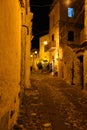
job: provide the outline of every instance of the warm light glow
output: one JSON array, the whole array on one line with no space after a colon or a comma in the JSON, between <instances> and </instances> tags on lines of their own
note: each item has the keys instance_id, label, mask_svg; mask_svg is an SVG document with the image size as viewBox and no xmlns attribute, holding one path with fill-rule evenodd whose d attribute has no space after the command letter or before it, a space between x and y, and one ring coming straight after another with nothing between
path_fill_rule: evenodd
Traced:
<instances>
[{"instance_id":1,"label":"warm light glow","mask_svg":"<svg viewBox=\"0 0 87 130\"><path fill-rule=\"evenodd\" d=\"M33 52L36 54L37 54L37 51Z\"/></svg>"},{"instance_id":2,"label":"warm light glow","mask_svg":"<svg viewBox=\"0 0 87 130\"><path fill-rule=\"evenodd\" d=\"M56 59L57 61L59 57L59 53L57 52L55 57Z\"/></svg>"},{"instance_id":3,"label":"warm light glow","mask_svg":"<svg viewBox=\"0 0 87 130\"><path fill-rule=\"evenodd\" d=\"M33 55L30 55L30 57L33 57Z\"/></svg>"},{"instance_id":4,"label":"warm light glow","mask_svg":"<svg viewBox=\"0 0 87 130\"><path fill-rule=\"evenodd\" d=\"M63 49L61 48L59 48L59 54L58 52L59 58L57 59L62 60L63 54Z\"/></svg>"},{"instance_id":5,"label":"warm light glow","mask_svg":"<svg viewBox=\"0 0 87 130\"><path fill-rule=\"evenodd\" d=\"M44 41L44 45L47 45L47 41Z\"/></svg>"},{"instance_id":6,"label":"warm light glow","mask_svg":"<svg viewBox=\"0 0 87 130\"><path fill-rule=\"evenodd\" d=\"M65 6L66 4L67 6L71 4L71 0L66 0L65 2Z\"/></svg>"}]
</instances>

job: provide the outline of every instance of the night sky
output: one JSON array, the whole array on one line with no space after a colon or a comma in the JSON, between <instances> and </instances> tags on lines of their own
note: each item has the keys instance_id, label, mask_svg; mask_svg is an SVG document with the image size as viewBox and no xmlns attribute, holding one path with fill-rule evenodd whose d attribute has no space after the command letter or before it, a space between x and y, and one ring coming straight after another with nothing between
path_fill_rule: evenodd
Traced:
<instances>
[{"instance_id":1,"label":"night sky","mask_svg":"<svg viewBox=\"0 0 87 130\"><path fill-rule=\"evenodd\" d=\"M39 47L39 37L43 35L48 33L49 27L49 15L48 17L50 7L52 2L52 0L30 0L31 13L32 11L34 15L33 18L32 23L33 21L32 33L33 31L34 39L32 41L32 50L34 48L38 49Z\"/></svg>"}]
</instances>

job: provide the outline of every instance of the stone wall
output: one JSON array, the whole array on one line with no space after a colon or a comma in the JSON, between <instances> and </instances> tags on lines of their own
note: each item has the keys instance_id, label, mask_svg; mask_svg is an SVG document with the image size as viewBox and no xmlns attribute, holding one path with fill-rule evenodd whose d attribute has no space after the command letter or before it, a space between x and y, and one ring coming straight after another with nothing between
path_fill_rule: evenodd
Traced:
<instances>
[{"instance_id":1,"label":"stone wall","mask_svg":"<svg viewBox=\"0 0 87 130\"><path fill-rule=\"evenodd\" d=\"M0 130L9 130L10 128L15 122L17 118L18 111L19 105L19 96L18 96L20 89L20 75L21 57L21 15L20 4L18 0L12 1L14 0L3 0L1 1L0 2Z\"/></svg>"},{"instance_id":2,"label":"stone wall","mask_svg":"<svg viewBox=\"0 0 87 130\"><path fill-rule=\"evenodd\" d=\"M84 89L86 89L87 91L87 49L84 54Z\"/></svg>"},{"instance_id":3,"label":"stone wall","mask_svg":"<svg viewBox=\"0 0 87 130\"><path fill-rule=\"evenodd\" d=\"M47 45L44 45L44 41L46 41L48 45L49 41L49 35L47 34L45 35L40 37L39 42L40 40L40 44L39 55L40 60L42 60L47 59L49 62L49 51L47 51L49 50L45 51L45 46Z\"/></svg>"},{"instance_id":4,"label":"stone wall","mask_svg":"<svg viewBox=\"0 0 87 130\"><path fill-rule=\"evenodd\" d=\"M70 47L66 46L63 48L63 78L67 83L71 84L72 82L72 68L73 56L73 54L74 56L73 51Z\"/></svg>"},{"instance_id":5,"label":"stone wall","mask_svg":"<svg viewBox=\"0 0 87 130\"><path fill-rule=\"evenodd\" d=\"M86 72L87 74L86 66L87 66L86 62L87 64L86 59L87 55L85 51L85 55L83 52L78 52L78 53L74 51L74 50L67 46L66 45L63 49L63 62L61 66L62 67L63 65L63 69L61 69L61 75L63 72L63 78L67 83L71 84L76 85L81 88L83 89L84 87L84 83L85 85L86 87Z\"/></svg>"}]
</instances>

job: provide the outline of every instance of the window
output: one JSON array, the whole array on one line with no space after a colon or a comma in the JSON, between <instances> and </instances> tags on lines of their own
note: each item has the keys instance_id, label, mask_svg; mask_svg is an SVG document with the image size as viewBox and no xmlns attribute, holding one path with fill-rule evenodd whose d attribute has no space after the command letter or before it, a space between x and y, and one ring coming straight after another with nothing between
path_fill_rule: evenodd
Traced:
<instances>
[{"instance_id":1,"label":"window","mask_svg":"<svg viewBox=\"0 0 87 130\"><path fill-rule=\"evenodd\" d=\"M52 41L54 41L54 33L52 36Z\"/></svg>"},{"instance_id":2,"label":"window","mask_svg":"<svg viewBox=\"0 0 87 130\"><path fill-rule=\"evenodd\" d=\"M73 31L69 31L68 34L68 41L74 41L74 32Z\"/></svg>"},{"instance_id":3,"label":"window","mask_svg":"<svg viewBox=\"0 0 87 130\"><path fill-rule=\"evenodd\" d=\"M72 17L70 18L74 17L74 8L68 8L68 17Z\"/></svg>"}]
</instances>

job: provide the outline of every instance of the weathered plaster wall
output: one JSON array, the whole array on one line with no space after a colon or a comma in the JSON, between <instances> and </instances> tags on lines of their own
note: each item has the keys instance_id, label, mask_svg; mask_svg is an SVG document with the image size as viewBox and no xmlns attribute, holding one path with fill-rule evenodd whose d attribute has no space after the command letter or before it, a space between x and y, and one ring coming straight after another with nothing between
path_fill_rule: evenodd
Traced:
<instances>
[{"instance_id":1,"label":"weathered plaster wall","mask_svg":"<svg viewBox=\"0 0 87 130\"><path fill-rule=\"evenodd\" d=\"M67 46L65 46L63 52L63 62L64 62L63 67L64 75L63 73L64 77L63 77L66 82L71 84L72 80L72 68L73 56L73 52L71 48Z\"/></svg>"},{"instance_id":2,"label":"weathered plaster wall","mask_svg":"<svg viewBox=\"0 0 87 130\"><path fill-rule=\"evenodd\" d=\"M87 49L84 54L84 89L86 89L87 91Z\"/></svg>"},{"instance_id":3,"label":"weathered plaster wall","mask_svg":"<svg viewBox=\"0 0 87 130\"><path fill-rule=\"evenodd\" d=\"M3 0L1 1L0 2L0 124L1 130L8 130L12 124L12 122L15 122L17 116L19 104L18 95L20 88L20 76L21 56L21 14L20 5L18 0L12 1L14 0ZM6 113L8 113L7 120L7 122L5 122L5 118ZM9 117L11 111L14 113L12 117ZM8 118L10 118L10 120L8 120ZM8 125L9 123L9 127L8 129ZM2 123L3 125L3 126L1 125Z\"/></svg>"},{"instance_id":4,"label":"weathered plaster wall","mask_svg":"<svg viewBox=\"0 0 87 130\"><path fill-rule=\"evenodd\" d=\"M39 42L40 40L40 48L39 52L40 50L39 54L39 58L42 60L46 59L45 58L49 61L49 51L45 51L44 47L45 49L44 41L47 41L47 45L49 42L49 36L47 35L45 35L41 37L40 38Z\"/></svg>"}]
</instances>

